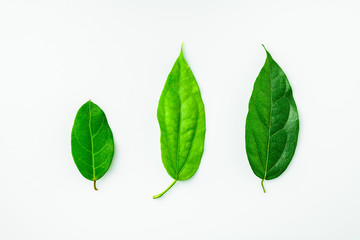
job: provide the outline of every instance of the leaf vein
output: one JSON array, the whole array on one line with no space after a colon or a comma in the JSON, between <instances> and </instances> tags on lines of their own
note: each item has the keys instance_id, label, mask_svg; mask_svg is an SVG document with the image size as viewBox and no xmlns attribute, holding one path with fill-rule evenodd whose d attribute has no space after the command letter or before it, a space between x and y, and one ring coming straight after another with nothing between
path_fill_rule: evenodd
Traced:
<instances>
[{"instance_id":1,"label":"leaf vein","mask_svg":"<svg viewBox=\"0 0 360 240\"><path fill-rule=\"evenodd\" d=\"M266 126L266 125L261 118L256 106L256 104L254 104L255 109L260 121L265 128L268 129L270 128Z\"/></svg>"},{"instance_id":2,"label":"leaf vein","mask_svg":"<svg viewBox=\"0 0 360 240\"><path fill-rule=\"evenodd\" d=\"M270 87L270 99L271 103L270 108L270 115L269 122L270 120L269 127L269 132L268 143L267 154L266 165L264 175L264 179L266 179L268 163L269 159L270 145L271 135L271 128L272 110L273 105L272 98L272 79L270 65L270 61L268 60L269 65L269 69Z\"/></svg>"},{"instance_id":3,"label":"leaf vein","mask_svg":"<svg viewBox=\"0 0 360 240\"><path fill-rule=\"evenodd\" d=\"M289 113L285 122L283 126L284 127L282 127L273 133L269 135L271 136L275 135L277 133L283 129L284 129L289 119L290 114L290 110ZM288 99L287 97L286 99Z\"/></svg>"},{"instance_id":4,"label":"leaf vein","mask_svg":"<svg viewBox=\"0 0 360 240\"><path fill-rule=\"evenodd\" d=\"M94 168L96 169L101 167L107 163L107 161L104 161L103 163L96 167Z\"/></svg>"},{"instance_id":5,"label":"leaf vein","mask_svg":"<svg viewBox=\"0 0 360 240\"><path fill-rule=\"evenodd\" d=\"M198 125L198 121L196 121L196 122L194 133L192 136L192 140L190 146L190 148L184 163L181 168L178 174L178 176L181 174L185 166L188 161L188 156L189 158L190 153L192 150L194 140L196 133L196 132Z\"/></svg>"},{"instance_id":6,"label":"leaf vein","mask_svg":"<svg viewBox=\"0 0 360 240\"><path fill-rule=\"evenodd\" d=\"M284 147L281 154L279 158L276 162L267 172L268 172L276 166L279 162L283 154L284 154L287 143L287 139L284 146ZM288 138L288 137L286 134L287 138Z\"/></svg>"},{"instance_id":7,"label":"leaf vein","mask_svg":"<svg viewBox=\"0 0 360 240\"><path fill-rule=\"evenodd\" d=\"M95 138L103 127L105 122L105 118L104 118L102 123L100 127L97 132L93 135L93 138Z\"/></svg>"},{"instance_id":8,"label":"leaf vein","mask_svg":"<svg viewBox=\"0 0 360 240\"><path fill-rule=\"evenodd\" d=\"M90 153L92 152L86 148L80 141L77 135L76 130L73 132L75 133L75 137L80 146L84 149Z\"/></svg>"},{"instance_id":9,"label":"leaf vein","mask_svg":"<svg viewBox=\"0 0 360 240\"><path fill-rule=\"evenodd\" d=\"M179 153L180 141L180 137L181 121L181 105L180 96L179 99L179 106L180 104L179 111L178 123L177 134L177 143L176 160L176 181L178 178L179 174L178 170L179 160Z\"/></svg>"},{"instance_id":10,"label":"leaf vein","mask_svg":"<svg viewBox=\"0 0 360 240\"><path fill-rule=\"evenodd\" d=\"M74 152L75 157L76 155L77 160L78 160L83 163L85 163L83 164L89 167L93 167L85 161L80 158L78 154Z\"/></svg>"},{"instance_id":11,"label":"leaf vein","mask_svg":"<svg viewBox=\"0 0 360 240\"><path fill-rule=\"evenodd\" d=\"M105 149L105 148L109 143L108 141L100 150L95 153L94 152L94 157L96 155Z\"/></svg>"},{"instance_id":12,"label":"leaf vein","mask_svg":"<svg viewBox=\"0 0 360 240\"><path fill-rule=\"evenodd\" d=\"M254 138L255 145L257 150L257 154L259 159L259 161L264 170L265 170L264 166L262 164L260 156L260 152L258 146L255 135L251 126L251 132Z\"/></svg>"},{"instance_id":13,"label":"leaf vein","mask_svg":"<svg viewBox=\"0 0 360 240\"><path fill-rule=\"evenodd\" d=\"M93 175L93 179L96 180L95 167L94 155L93 150L93 140L91 124L92 124L91 106L91 102L89 100L89 127L91 142L91 147L92 161Z\"/></svg>"}]
</instances>

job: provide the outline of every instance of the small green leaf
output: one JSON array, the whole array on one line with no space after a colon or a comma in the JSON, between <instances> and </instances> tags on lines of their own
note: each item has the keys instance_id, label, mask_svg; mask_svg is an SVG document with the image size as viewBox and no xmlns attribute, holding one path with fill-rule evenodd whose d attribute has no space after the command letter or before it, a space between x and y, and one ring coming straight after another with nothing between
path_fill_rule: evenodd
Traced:
<instances>
[{"instance_id":1,"label":"small green leaf","mask_svg":"<svg viewBox=\"0 0 360 240\"><path fill-rule=\"evenodd\" d=\"M114 144L112 132L109 126L104 112L100 108L90 100L83 105L76 114L71 136L71 148L74 161L79 171L85 178L94 182L94 189L97 190L96 185L96 180L100 179L105 174L109 168L114 154Z\"/></svg>"},{"instance_id":2,"label":"small green leaf","mask_svg":"<svg viewBox=\"0 0 360 240\"><path fill-rule=\"evenodd\" d=\"M165 193L178 181L183 181L192 177L199 167L204 148L205 132L205 112L203 103L198 85L194 76L183 55L182 47L181 52L172 69L167 79L159 101L157 116L159 122L161 133L161 155L163 164L167 172L174 180L170 186L162 193L154 196L153 198L159 198Z\"/></svg>"},{"instance_id":3,"label":"small green leaf","mask_svg":"<svg viewBox=\"0 0 360 240\"><path fill-rule=\"evenodd\" d=\"M255 175L262 179L261 184L264 190L263 181L273 179L278 177L285 171L293 157L297 143L299 128L299 118L291 87L285 74L279 66L273 59L268 51L264 48L267 55L266 61L255 82L252 94L249 103L249 111L246 120L245 134L246 146L246 151L250 165Z\"/></svg>"}]
</instances>

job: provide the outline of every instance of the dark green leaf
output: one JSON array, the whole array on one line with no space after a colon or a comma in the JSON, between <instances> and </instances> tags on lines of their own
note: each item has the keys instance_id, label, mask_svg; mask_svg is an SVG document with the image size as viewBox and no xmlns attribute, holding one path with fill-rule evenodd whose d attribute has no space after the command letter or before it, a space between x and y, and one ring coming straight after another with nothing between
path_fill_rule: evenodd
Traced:
<instances>
[{"instance_id":1,"label":"dark green leaf","mask_svg":"<svg viewBox=\"0 0 360 240\"><path fill-rule=\"evenodd\" d=\"M95 190L96 190L96 180L100 179L105 174L109 168L114 154L114 144L112 132L109 126L104 112L97 105L90 101L87 101L79 110L75 118L71 136L71 148L74 161L81 174L87 179L93 181Z\"/></svg>"},{"instance_id":2,"label":"dark green leaf","mask_svg":"<svg viewBox=\"0 0 360 240\"><path fill-rule=\"evenodd\" d=\"M199 167L204 148L205 130L205 111L199 88L194 76L184 57L182 50L172 69L168 77L159 101L157 115L161 132L161 155L163 164L167 172L174 180L172 184L162 193L153 197L154 199L160 197L172 187L178 180L183 181L192 177Z\"/></svg>"},{"instance_id":3,"label":"dark green leaf","mask_svg":"<svg viewBox=\"0 0 360 240\"><path fill-rule=\"evenodd\" d=\"M261 184L264 190L263 181L273 179L279 176L285 171L293 157L297 143L299 128L299 118L291 87L285 74L279 66L273 59L268 51L264 48L267 55L266 61L255 82L252 94L249 103L249 110L246 121L245 137L246 139L246 150L249 162L255 175L262 179Z\"/></svg>"}]
</instances>

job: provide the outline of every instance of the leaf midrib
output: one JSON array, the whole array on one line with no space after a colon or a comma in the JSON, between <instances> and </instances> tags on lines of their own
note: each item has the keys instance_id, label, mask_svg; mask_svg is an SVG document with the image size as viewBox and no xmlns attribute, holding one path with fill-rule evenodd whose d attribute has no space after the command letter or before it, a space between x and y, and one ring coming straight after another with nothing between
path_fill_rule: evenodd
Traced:
<instances>
[{"instance_id":1,"label":"leaf midrib","mask_svg":"<svg viewBox=\"0 0 360 240\"><path fill-rule=\"evenodd\" d=\"M95 175L95 165L94 160L93 143L93 138L91 125L92 121L91 108L91 102L89 102L89 127L91 143L91 150L92 160L93 176L93 180L96 180Z\"/></svg>"},{"instance_id":2,"label":"leaf midrib","mask_svg":"<svg viewBox=\"0 0 360 240\"><path fill-rule=\"evenodd\" d=\"M177 171L175 180L179 180L179 177L183 170L188 160L190 153L192 150L194 139L198 125L198 121L196 121L195 129L194 132L190 146L189 151L184 162L181 167L179 171L178 169L179 161L180 143L180 139L181 119L181 103L180 94L179 96L179 118L178 133L177 152L177 160L176 169ZM181 79L182 75L182 73L180 69L179 79ZM185 67L189 68L189 67L185 60L186 67L185 65ZM180 88L180 80L179 82L179 90ZM191 69L190 70L191 72Z\"/></svg>"},{"instance_id":3,"label":"leaf midrib","mask_svg":"<svg viewBox=\"0 0 360 240\"><path fill-rule=\"evenodd\" d=\"M181 121L181 104L180 95L179 97L179 114L178 121L177 138L177 150L176 159L177 157L176 166L176 179L174 180L178 180L179 174L178 170L179 160L179 155L180 141L180 137Z\"/></svg>"},{"instance_id":4,"label":"leaf midrib","mask_svg":"<svg viewBox=\"0 0 360 240\"><path fill-rule=\"evenodd\" d=\"M264 181L266 178L268 165L269 157L270 144L271 132L271 124L273 103L272 96L272 80L271 71L270 60L268 60L269 68L270 87L270 99L271 103L270 108L270 115L269 128L268 139L267 156L265 169L264 176Z\"/></svg>"}]
</instances>

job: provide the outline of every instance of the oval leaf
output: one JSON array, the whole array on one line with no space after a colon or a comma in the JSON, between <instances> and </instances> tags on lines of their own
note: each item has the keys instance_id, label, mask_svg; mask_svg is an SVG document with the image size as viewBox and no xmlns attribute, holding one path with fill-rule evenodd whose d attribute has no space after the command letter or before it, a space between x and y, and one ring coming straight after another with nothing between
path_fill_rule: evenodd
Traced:
<instances>
[{"instance_id":1,"label":"oval leaf","mask_svg":"<svg viewBox=\"0 0 360 240\"><path fill-rule=\"evenodd\" d=\"M266 61L255 82L252 94L249 103L249 111L246 120L245 136L246 144L246 151L250 165L255 175L262 179L261 184L264 190L263 181L273 179L281 175L287 168L294 154L297 143L299 128L299 118L291 87L285 74L279 66L273 59L268 51L264 48L267 55Z\"/></svg>"},{"instance_id":2,"label":"oval leaf","mask_svg":"<svg viewBox=\"0 0 360 240\"><path fill-rule=\"evenodd\" d=\"M71 148L74 161L79 171L85 178L94 182L94 189L97 190L96 185L96 180L100 179L105 174L109 168L114 154L114 144L112 132L108 124L105 114L100 107L88 100L79 110L76 115L71 136Z\"/></svg>"},{"instance_id":3,"label":"oval leaf","mask_svg":"<svg viewBox=\"0 0 360 240\"><path fill-rule=\"evenodd\" d=\"M163 164L167 172L174 180L172 184L162 193L153 197L154 199L160 197L172 187L178 180L183 181L192 177L199 167L204 148L205 132L205 111L199 88L194 76L183 55L182 47L181 52L172 69L167 79L159 101L157 116L159 122L161 133L161 155Z\"/></svg>"}]
</instances>

